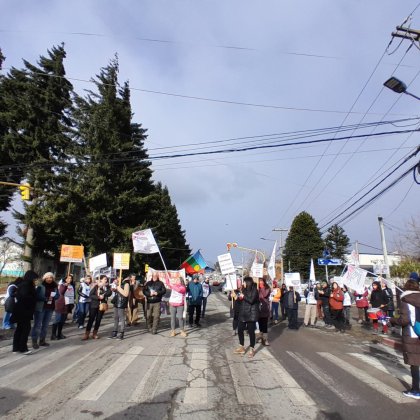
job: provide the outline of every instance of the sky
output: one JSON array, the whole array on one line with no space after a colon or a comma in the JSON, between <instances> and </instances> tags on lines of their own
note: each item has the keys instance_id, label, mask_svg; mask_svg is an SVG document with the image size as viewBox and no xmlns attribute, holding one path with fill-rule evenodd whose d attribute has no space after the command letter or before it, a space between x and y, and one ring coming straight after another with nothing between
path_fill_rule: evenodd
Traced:
<instances>
[{"instance_id":1,"label":"sky","mask_svg":"<svg viewBox=\"0 0 420 420\"><path fill-rule=\"evenodd\" d=\"M132 89L133 120L149 130L146 145L150 155L218 150L234 144L234 148L285 142L278 134L306 131L296 142L314 139L307 131L411 118L418 116L418 102L407 95L399 95L383 87L383 82L393 75L404 81L410 92L420 94L419 49L407 40L394 39L388 49L392 31L412 13L407 25L420 30L420 8L417 0L398 2L391 0L270 0L259 2L248 0L129 0L117 2L110 0L37 1L25 0L2 0L0 19L0 47L6 57L4 73L12 66L22 68L22 59L34 62L50 48L64 42L67 53L65 64L68 77L79 94L93 86L88 81L117 54L120 67L120 82L128 80ZM361 200L366 192L411 154L420 143L418 133L362 137L380 132L412 130L418 126L417 119L382 126L374 125L340 133L323 131L317 139L334 139L324 142L151 161L155 179L167 185L192 250L200 249L206 260L214 263L219 255L226 252L226 242L235 242L244 247L264 250L269 256L275 240L281 238L272 228L289 229L296 214L308 211L324 232L334 221L333 217L349 206L358 207L412 166L417 159L411 158L383 183ZM381 248L378 215L384 218L388 252L395 252L410 219L419 217L420 191L411 174L367 207L341 223L351 241L360 241L360 252L379 253ZM346 135L359 135L359 138L336 140ZM14 235L13 222L8 235ZM232 253L237 261L241 253ZM282 233L283 244L288 233Z\"/></svg>"}]
</instances>

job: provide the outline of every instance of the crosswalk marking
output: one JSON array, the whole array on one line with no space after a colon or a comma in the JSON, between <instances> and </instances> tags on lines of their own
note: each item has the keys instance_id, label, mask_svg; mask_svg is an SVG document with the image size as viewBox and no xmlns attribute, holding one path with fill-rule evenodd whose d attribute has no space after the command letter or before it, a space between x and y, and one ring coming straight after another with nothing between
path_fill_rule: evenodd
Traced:
<instances>
[{"instance_id":1,"label":"crosswalk marking","mask_svg":"<svg viewBox=\"0 0 420 420\"><path fill-rule=\"evenodd\" d=\"M383 372L390 374L395 377L401 379L408 384L411 385L411 376L403 373L402 369L397 369L388 364L381 361L377 358L365 354L357 353L346 353L353 357L358 359L365 363L369 364L375 368Z\"/></svg>"},{"instance_id":2,"label":"crosswalk marking","mask_svg":"<svg viewBox=\"0 0 420 420\"><path fill-rule=\"evenodd\" d=\"M96 401L103 395L112 384L144 349L142 346L135 346L127 350L126 353L121 356L84 390L75 397L76 400L89 401Z\"/></svg>"},{"instance_id":3,"label":"crosswalk marking","mask_svg":"<svg viewBox=\"0 0 420 420\"><path fill-rule=\"evenodd\" d=\"M349 363L329 353L323 352L318 352L318 354L328 360L332 363L344 370L364 383L375 390L381 393L392 400L397 403L412 403L413 401L403 396L401 392L397 391L383 383L383 382L373 377L362 370L357 368Z\"/></svg>"},{"instance_id":4,"label":"crosswalk marking","mask_svg":"<svg viewBox=\"0 0 420 420\"><path fill-rule=\"evenodd\" d=\"M313 400L299 385L294 379L280 364L268 350L264 349L259 352L263 355L266 360L270 362L272 370L274 370L281 381L283 385L283 387L289 395L290 399L295 406L315 406L316 404Z\"/></svg>"},{"instance_id":5,"label":"crosswalk marking","mask_svg":"<svg viewBox=\"0 0 420 420\"><path fill-rule=\"evenodd\" d=\"M208 400L207 389L207 380L208 358L208 351L204 348L195 348L191 354L190 368L187 379L188 386L185 393L184 402L186 404L206 405Z\"/></svg>"},{"instance_id":6,"label":"crosswalk marking","mask_svg":"<svg viewBox=\"0 0 420 420\"><path fill-rule=\"evenodd\" d=\"M257 405L261 405L262 402L251 378L241 357L232 355L232 350L226 350L226 355L228 362L229 367L233 381L234 388L236 393L239 404Z\"/></svg>"},{"instance_id":7,"label":"crosswalk marking","mask_svg":"<svg viewBox=\"0 0 420 420\"><path fill-rule=\"evenodd\" d=\"M136 387L129 398L129 402L143 403L152 401L156 393L162 375L167 369L171 358L175 353L175 346L165 346L155 358L140 382Z\"/></svg>"},{"instance_id":8,"label":"crosswalk marking","mask_svg":"<svg viewBox=\"0 0 420 420\"><path fill-rule=\"evenodd\" d=\"M67 354L73 352L76 348L76 346L67 346L48 353L48 357L41 360L36 361L34 365L37 371L40 371L46 367L51 366L52 357L57 358L61 358ZM4 387L14 382L16 382L28 375L28 366L26 365L16 370L14 370L10 373L2 376L0 386Z\"/></svg>"},{"instance_id":9,"label":"crosswalk marking","mask_svg":"<svg viewBox=\"0 0 420 420\"><path fill-rule=\"evenodd\" d=\"M335 394L344 402L348 405L353 406L360 406L364 405L364 401L356 396L356 395L346 390L331 377L324 372L319 368L311 361L305 358L298 353L294 353L290 351L286 352L293 358L324 385L331 391Z\"/></svg>"}]
</instances>

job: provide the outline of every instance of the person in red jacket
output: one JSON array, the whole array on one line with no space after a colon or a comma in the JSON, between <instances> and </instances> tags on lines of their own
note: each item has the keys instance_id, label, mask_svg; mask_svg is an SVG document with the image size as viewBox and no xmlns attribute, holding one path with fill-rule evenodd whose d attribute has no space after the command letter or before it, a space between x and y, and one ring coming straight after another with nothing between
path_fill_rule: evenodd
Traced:
<instances>
[{"instance_id":1,"label":"person in red jacket","mask_svg":"<svg viewBox=\"0 0 420 420\"><path fill-rule=\"evenodd\" d=\"M356 303L356 306L358 310L358 323L361 324L364 322L369 323L369 320L367 312L369 306L368 295L368 290L366 286L364 290L365 291L355 291L353 295L354 295Z\"/></svg>"},{"instance_id":2,"label":"person in red jacket","mask_svg":"<svg viewBox=\"0 0 420 420\"><path fill-rule=\"evenodd\" d=\"M339 286L337 282L333 282L332 285L329 300L331 319L336 331L344 332L344 326L345 322L343 314L343 304L344 296L343 292Z\"/></svg>"}]
</instances>

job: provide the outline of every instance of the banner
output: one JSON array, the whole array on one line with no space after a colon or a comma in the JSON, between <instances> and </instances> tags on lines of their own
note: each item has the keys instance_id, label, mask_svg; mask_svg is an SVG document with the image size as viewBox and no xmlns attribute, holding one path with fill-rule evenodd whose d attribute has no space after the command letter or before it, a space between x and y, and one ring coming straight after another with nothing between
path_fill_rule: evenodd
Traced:
<instances>
[{"instance_id":1,"label":"banner","mask_svg":"<svg viewBox=\"0 0 420 420\"><path fill-rule=\"evenodd\" d=\"M139 253L148 254L159 253L159 249L152 232L151 229L144 229L146 230L137 231L132 234L133 247L135 253Z\"/></svg>"},{"instance_id":2,"label":"banner","mask_svg":"<svg viewBox=\"0 0 420 420\"><path fill-rule=\"evenodd\" d=\"M368 272L365 270L358 267L352 265L348 265L347 270L342 277L343 283L349 288L355 291L359 292L363 292L365 283L365 279Z\"/></svg>"},{"instance_id":3,"label":"banner","mask_svg":"<svg viewBox=\"0 0 420 420\"><path fill-rule=\"evenodd\" d=\"M377 263L373 265L373 273L377 275L389 275L389 269L388 265L381 263Z\"/></svg>"},{"instance_id":4,"label":"banner","mask_svg":"<svg viewBox=\"0 0 420 420\"><path fill-rule=\"evenodd\" d=\"M350 256L350 264L354 265L358 267L360 265L359 262L359 254L353 249Z\"/></svg>"},{"instance_id":5,"label":"banner","mask_svg":"<svg viewBox=\"0 0 420 420\"><path fill-rule=\"evenodd\" d=\"M285 283L287 287L293 286L294 287L299 287L301 286L301 282L300 273L296 272L298 273L284 273L284 277Z\"/></svg>"},{"instance_id":6,"label":"banner","mask_svg":"<svg viewBox=\"0 0 420 420\"><path fill-rule=\"evenodd\" d=\"M339 276L334 276L333 278L333 282L336 282L340 288L342 288L344 284L343 279L343 277ZM347 283L346 286L348 286Z\"/></svg>"},{"instance_id":7,"label":"banner","mask_svg":"<svg viewBox=\"0 0 420 420\"><path fill-rule=\"evenodd\" d=\"M101 268L107 267L107 257L105 253L104 253L97 256L90 258L89 259L89 269L91 273L95 272Z\"/></svg>"},{"instance_id":8,"label":"banner","mask_svg":"<svg viewBox=\"0 0 420 420\"><path fill-rule=\"evenodd\" d=\"M152 268L149 267L148 271L146 275L146 281L148 281L152 279L153 273L157 273L158 275L159 280L161 280L166 286L166 272L169 276L169 281L170 285L177 284L179 284L181 279L183 279L185 283L186 275L185 269L175 270L168 270L167 272L164 270L156 270Z\"/></svg>"},{"instance_id":9,"label":"banner","mask_svg":"<svg viewBox=\"0 0 420 420\"><path fill-rule=\"evenodd\" d=\"M92 272L93 279L94 278L98 277L96 276L104 275L108 277L108 279L114 279L118 277L116 269L112 267L104 267L102 268L97 269L93 271Z\"/></svg>"},{"instance_id":10,"label":"banner","mask_svg":"<svg viewBox=\"0 0 420 420\"><path fill-rule=\"evenodd\" d=\"M311 257L310 269L310 273L309 278L310 282L315 282L316 280L314 267L314 263L312 258Z\"/></svg>"},{"instance_id":11,"label":"banner","mask_svg":"<svg viewBox=\"0 0 420 420\"><path fill-rule=\"evenodd\" d=\"M230 253L226 253L228 254L223 254L218 256L217 258L218 258L219 265L221 272L222 275L226 275L228 274L235 273L235 269L232 258Z\"/></svg>"},{"instance_id":12,"label":"banner","mask_svg":"<svg viewBox=\"0 0 420 420\"><path fill-rule=\"evenodd\" d=\"M277 246L277 240L274 245L273 249L268 266L267 272L272 281L273 280L274 280L276 276L275 263L275 254Z\"/></svg>"},{"instance_id":13,"label":"banner","mask_svg":"<svg viewBox=\"0 0 420 420\"><path fill-rule=\"evenodd\" d=\"M130 253L114 253L113 260L113 267L116 269L125 270L129 269L130 261Z\"/></svg>"},{"instance_id":14,"label":"banner","mask_svg":"<svg viewBox=\"0 0 420 420\"><path fill-rule=\"evenodd\" d=\"M236 290L238 287L237 281L237 277L235 273L231 274L227 274L225 279L226 283L225 287L225 291L229 291Z\"/></svg>"},{"instance_id":15,"label":"banner","mask_svg":"<svg viewBox=\"0 0 420 420\"><path fill-rule=\"evenodd\" d=\"M254 261L251 267L251 276L254 277L262 278L264 274L264 268L262 263L258 263Z\"/></svg>"},{"instance_id":16,"label":"banner","mask_svg":"<svg viewBox=\"0 0 420 420\"><path fill-rule=\"evenodd\" d=\"M83 262L84 252L84 248L83 246L67 245L63 244L61 247L60 262L75 262L79 263Z\"/></svg>"}]
</instances>

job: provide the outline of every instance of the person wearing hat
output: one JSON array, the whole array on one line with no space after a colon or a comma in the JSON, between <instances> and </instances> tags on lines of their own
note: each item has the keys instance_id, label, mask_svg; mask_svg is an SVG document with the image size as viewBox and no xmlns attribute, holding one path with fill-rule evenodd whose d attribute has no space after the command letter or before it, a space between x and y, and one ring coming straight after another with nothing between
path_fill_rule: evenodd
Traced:
<instances>
[{"instance_id":1,"label":"person wearing hat","mask_svg":"<svg viewBox=\"0 0 420 420\"><path fill-rule=\"evenodd\" d=\"M193 281L188 284L187 288L188 302L189 324L191 328L193 327L194 313L195 311L195 326L201 327L200 321L201 313L201 308L203 296L203 290L202 285L199 280L199 276L195 274L193 277Z\"/></svg>"},{"instance_id":2,"label":"person wearing hat","mask_svg":"<svg viewBox=\"0 0 420 420\"><path fill-rule=\"evenodd\" d=\"M420 282L420 278L417 272L411 272L409 278L411 280L413 280L417 282L418 283Z\"/></svg>"}]
</instances>

